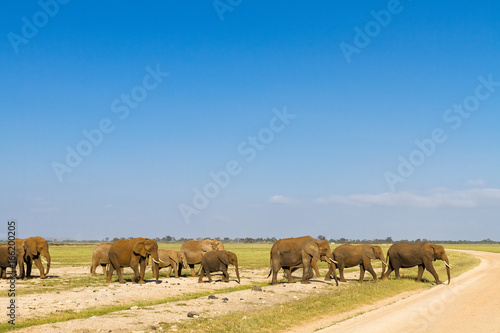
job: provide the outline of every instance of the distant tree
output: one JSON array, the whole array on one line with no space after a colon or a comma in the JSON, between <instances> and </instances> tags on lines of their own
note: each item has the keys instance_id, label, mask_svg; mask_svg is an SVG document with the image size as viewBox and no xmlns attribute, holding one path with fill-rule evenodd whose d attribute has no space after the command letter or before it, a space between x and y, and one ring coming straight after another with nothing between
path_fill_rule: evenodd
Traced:
<instances>
[{"instance_id":1,"label":"distant tree","mask_svg":"<svg viewBox=\"0 0 500 333\"><path fill-rule=\"evenodd\" d=\"M320 235L316 238L319 240L326 240L326 237L324 235Z\"/></svg>"}]
</instances>

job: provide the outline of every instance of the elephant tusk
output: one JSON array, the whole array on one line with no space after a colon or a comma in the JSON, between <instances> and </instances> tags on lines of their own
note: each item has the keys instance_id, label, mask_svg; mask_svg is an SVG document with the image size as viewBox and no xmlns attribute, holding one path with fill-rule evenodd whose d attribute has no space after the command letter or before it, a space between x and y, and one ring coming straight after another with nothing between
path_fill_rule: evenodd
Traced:
<instances>
[{"instance_id":1,"label":"elephant tusk","mask_svg":"<svg viewBox=\"0 0 500 333\"><path fill-rule=\"evenodd\" d=\"M42 262L47 263L48 263L42 256L41 258Z\"/></svg>"},{"instance_id":2,"label":"elephant tusk","mask_svg":"<svg viewBox=\"0 0 500 333\"><path fill-rule=\"evenodd\" d=\"M159 264L159 261L158 261L153 258L152 259L155 263Z\"/></svg>"},{"instance_id":3,"label":"elephant tusk","mask_svg":"<svg viewBox=\"0 0 500 333\"><path fill-rule=\"evenodd\" d=\"M387 266L387 263L385 261L381 260L382 263Z\"/></svg>"},{"instance_id":4,"label":"elephant tusk","mask_svg":"<svg viewBox=\"0 0 500 333\"><path fill-rule=\"evenodd\" d=\"M338 264L338 262L329 258L329 260L333 263Z\"/></svg>"},{"instance_id":5,"label":"elephant tusk","mask_svg":"<svg viewBox=\"0 0 500 333\"><path fill-rule=\"evenodd\" d=\"M445 262L444 261L445 265L449 268L452 268L452 266Z\"/></svg>"},{"instance_id":6,"label":"elephant tusk","mask_svg":"<svg viewBox=\"0 0 500 333\"><path fill-rule=\"evenodd\" d=\"M164 261L159 258L158 260L163 263L166 263Z\"/></svg>"}]
</instances>

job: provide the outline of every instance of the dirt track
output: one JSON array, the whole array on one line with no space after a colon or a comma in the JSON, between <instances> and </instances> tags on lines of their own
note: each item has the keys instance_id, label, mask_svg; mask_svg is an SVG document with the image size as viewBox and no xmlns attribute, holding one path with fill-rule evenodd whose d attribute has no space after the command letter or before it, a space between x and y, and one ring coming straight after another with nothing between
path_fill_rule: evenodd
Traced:
<instances>
[{"instance_id":1,"label":"dirt track","mask_svg":"<svg viewBox=\"0 0 500 333\"><path fill-rule=\"evenodd\" d=\"M322 333L339 332L389 332L393 331L414 332L500 332L500 284L498 280L500 273L500 254L475 251L462 251L476 256L481 259L481 264L476 268L452 280L450 285L440 285L425 291L365 313L321 330ZM311 327L305 330L310 331Z\"/></svg>"}]
</instances>

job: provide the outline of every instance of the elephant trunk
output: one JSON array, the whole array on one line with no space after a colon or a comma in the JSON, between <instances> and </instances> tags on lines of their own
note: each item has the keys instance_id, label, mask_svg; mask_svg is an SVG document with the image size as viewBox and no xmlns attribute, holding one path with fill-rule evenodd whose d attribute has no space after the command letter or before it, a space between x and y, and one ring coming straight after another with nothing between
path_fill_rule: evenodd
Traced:
<instances>
[{"instance_id":1,"label":"elephant trunk","mask_svg":"<svg viewBox=\"0 0 500 333\"><path fill-rule=\"evenodd\" d=\"M47 265L46 272L44 274L47 276L49 273L51 261L51 258L49 252L48 251L48 250L43 253L44 254L39 255L45 257L47 261Z\"/></svg>"},{"instance_id":2,"label":"elephant trunk","mask_svg":"<svg viewBox=\"0 0 500 333\"><path fill-rule=\"evenodd\" d=\"M383 258L383 253L381 258L378 259L380 259L382 263L382 267L381 278L381 280L384 274L386 269L387 263L384 257Z\"/></svg>"},{"instance_id":3,"label":"elephant trunk","mask_svg":"<svg viewBox=\"0 0 500 333\"><path fill-rule=\"evenodd\" d=\"M152 268L154 273L154 275L157 285L159 282L159 266L160 260L157 252L152 254L151 256L153 260L152 264Z\"/></svg>"},{"instance_id":4,"label":"elephant trunk","mask_svg":"<svg viewBox=\"0 0 500 333\"><path fill-rule=\"evenodd\" d=\"M445 256L447 255L443 256L443 261L445 262L447 275L448 279L448 285L449 285L451 280L450 269L451 266L449 264L449 260L447 256Z\"/></svg>"},{"instance_id":5,"label":"elephant trunk","mask_svg":"<svg viewBox=\"0 0 500 333\"><path fill-rule=\"evenodd\" d=\"M240 279L238 266L238 262L236 262L234 266L235 266L235 269L238 283L240 283Z\"/></svg>"}]
</instances>

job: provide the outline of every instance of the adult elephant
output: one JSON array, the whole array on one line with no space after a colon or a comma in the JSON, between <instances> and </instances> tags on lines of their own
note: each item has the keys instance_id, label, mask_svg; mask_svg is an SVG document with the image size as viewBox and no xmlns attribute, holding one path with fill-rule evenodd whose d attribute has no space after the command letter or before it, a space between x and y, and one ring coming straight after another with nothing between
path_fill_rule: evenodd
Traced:
<instances>
[{"instance_id":1,"label":"adult elephant","mask_svg":"<svg viewBox=\"0 0 500 333\"><path fill-rule=\"evenodd\" d=\"M301 283L305 284L309 283L309 279L313 276L312 267L312 261L317 261L321 259L333 264L333 257L328 242L318 240L309 236L281 239L274 243L270 252L270 259L271 269L268 278L272 273L272 284L278 284L277 277L278 272L282 267L285 272L289 283L295 282L291 274L291 268L296 267L303 267L303 273ZM336 283L338 285L336 274L334 274Z\"/></svg>"},{"instance_id":2,"label":"adult elephant","mask_svg":"<svg viewBox=\"0 0 500 333\"><path fill-rule=\"evenodd\" d=\"M201 259L207 252L214 251L222 251L225 249L221 241L209 239L208 238L200 241L192 240L186 241L181 247L180 251L184 253L188 264L191 270L191 276L195 278L196 274L194 269L194 265L201 263ZM178 271L180 276L182 271L182 267L179 263Z\"/></svg>"},{"instance_id":3,"label":"adult elephant","mask_svg":"<svg viewBox=\"0 0 500 333\"><path fill-rule=\"evenodd\" d=\"M325 281L330 281L333 274L335 280L337 285L338 285L335 269L335 260L331 261L327 255L328 253L332 254L330 246L327 240L319 240L318 242L320 249L321 253L320 257L320 261L327 262L329 270L325 277ZM320 275L319 269L317 262L314 259L311 263L311 267L319 279ZM292 273L297 269L302 267L302 265L292 267L291 272Z\"/></svg>"},{"instance_id":4,"label":"adult elephant","mask_svg":"<svg viewBox=\"0 0 500 333\"><path fill-rule=\"evenodd\" d=\"M386 280L393 270L395 271L396 278L400 278L399 268L408 268L418 266L418 270L417 281L420 282L424 271L426 269L432 274L437 284L442 284L433 266L432 262L438 259L445 262L448 279L448 284L450 284L450 269L449 260L444 250L443 246L425 242L423 243L412 243L400 242L392 245L387 252L388 268L382 278Z\"/></svg>"},{"instance_id":5,"label":"adult elephant","mask_svg":"<svg viewBox=\"0 0 500 333\"><path fill-rule=\"evenodd\" d=\"M228 267L230 264L235 266L237 281L239 284L240 280L238 265L238 260L236 254L232 252L228 251L219 251L211 251L207 253L202 257L201 262L202 267L199 275L198 283L203 283L203 276L207 276L210 282L212 283L211 272L223 271L223 275L222 282L229 282L229 278Z\"/></svg>"},{"instance_id":6,"label":"adult elephant","mask_svg":"<svg viewBox=\"0 0 500 333\"><path fill-rule=\"evenodd\" d=\"M23 264L25 252L24 245L17 241L13 242L9 245L9 243L0 246L0 278L8 278L9 273L8 268L11 268L13 272L15 277L22 279L26 279L25 278L24 264ZM16 266L19 266L20 270L20 275L17 277Z\"/></svg>"},{"instance_id":7,"label":"adult elephant","mask_svg":"<svg viewBox=\"0 0 500 333\"><path fill-rule=\"evenodd\" d=\"M44 238L39 236L35 236L24 239L25 254L24 261L26 264L26 277L29 278L31 277L32 262L34 261L40 273L40 278L42 279L46 278L50 270L51 258L49 250L48 242ZM42 262L42 258L43 256L46 260L47 267L45 272ZM24 240L20 239L18 240L22 242Z\"/></svg>"},{"instance_id":8,"label":"adult elephant","mask_svg":"<svg viewBox=\"0 0 500 333\"><path fill-rule=\"evenodd\" d=\"M132 278L132 282L136 282L137 278L139 278L139 284L145 284L144 277L147 261L149 256L153 258L154 275L157 283L159 283L159 269L158 264L160 263L158 253L158 246L156 241L148 238L140 238L126 239L122 239L112 243L108 253L110 265L107 271L107 277L106 281L109 283L112 282L112 277L113 271L116 271L118 275L120 284L126 282L123 278L121 267L131 267L134 272L134 277Z\"/></svg>"},{"instance_id":9,"label":"adult elephant","mask_svg":"<svg viewBox=\"0 0 500 333\"><path fill-rule=\"evenodd\" d=\"M181 266L186 269L188 266L186 258L183 252L174 250L165 250L161 249L158 250L160 263L159 265L159 269L168 267L169 269L167 273L167 277L171 277L170 276L172 269L174 270L174 274L175 278L179 278L179 275L177 265ZM151 268L154 270L154 267Z\"/></svg>"},{"instance_id":10,"label":"adult elephant","mask_svg":"<svg viewBox=\"0 0 500 333\"><path fill-rule=\"evenodd\" d=\"M385 258L382 250L380 246L366 244L356 245L345 244L337 247L333 250L333 254L334 260L338 262L336 265L339 270L340 281L346 282L343 272L345 268L353 267L359 265L360 271L359 282L363 282L364 274L367 269L371 274L375 283L377 281L377 275L371 264L371 259L379 259L382 263L382 271L381 276L383 276L386 266Z\"/></svg>"},{"instance_id":11,"label":"adult elephant","mask_svg":"<svg viewBox=\"0 0 500 333\"><path fill-rule=\"evenodd\" d=\"M90 271L92 275L95 275L97 266L102 266L104 276L105 274L106 276L106 265L109 264L109 250L111 247L113 243L108 242L106 243L102 243L97 246L93 252L92 261L91 271Z\"/></svg>"}]
</instances>

